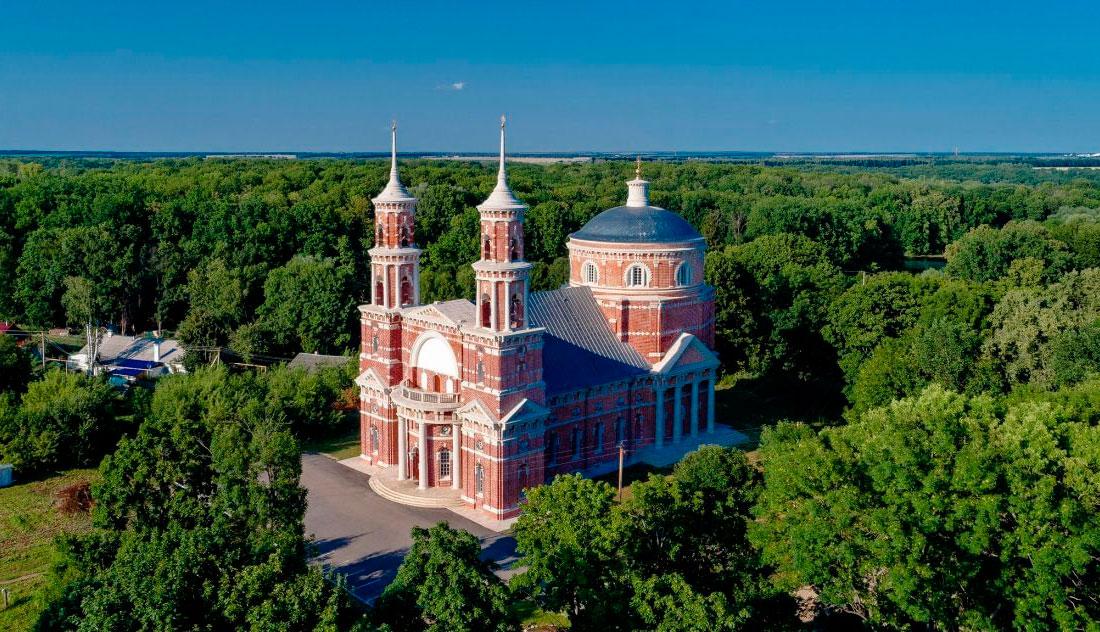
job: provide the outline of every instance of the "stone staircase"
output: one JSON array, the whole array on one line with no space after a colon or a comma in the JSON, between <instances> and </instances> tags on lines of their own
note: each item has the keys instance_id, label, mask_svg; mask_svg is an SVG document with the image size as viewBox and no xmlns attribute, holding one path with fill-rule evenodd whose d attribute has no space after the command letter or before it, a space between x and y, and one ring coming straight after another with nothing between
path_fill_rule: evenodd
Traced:
<instances>
[{"instance_id":1,"label":"stone staircase","mask_svg":"<svg viewBox=\"0 0 1100 632\"><path fill-rule=\"evenodd\" d=\"M383 476L375 475L370 477L368 484L372 490L380 496L393 502L410 506L425 508L448 508L462 507L466 504L461 500L459 491L447 488L430 488L426 490L420 490L415 481L399 481Z\"/></svg>"}]
</instances>

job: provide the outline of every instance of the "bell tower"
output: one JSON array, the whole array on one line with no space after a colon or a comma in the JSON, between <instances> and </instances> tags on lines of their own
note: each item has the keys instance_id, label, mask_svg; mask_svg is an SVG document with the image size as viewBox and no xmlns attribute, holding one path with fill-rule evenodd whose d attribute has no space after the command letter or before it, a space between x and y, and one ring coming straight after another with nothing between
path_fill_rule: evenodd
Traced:
<instances>
[{"instance_id":1,"label":"bell tower","mask_svg":"<svg viewBox=\"0 0 1100 632\"><path fill-rule=\"evenodd\" d=\"M414 218L417 201L400 181L397 164L396 141L396 121L391 125L391 167L389 181L381 193L372 200L375 211L375 247L369 251L372 269L371 304L389 309L419 305L419 262L420 250L415 246L414 231Z\"/></svg>"},{"instance_id":2,"label":"bell tower","mask_svg":"<svg viewBox=\"0 0 1100 632\"><path fill-rule=\"evenodd\" d=\"M507 332L526 329L528 325L527 311L528 281L531 264L524 260L523 221L527 206L515 197L507 183L505 160L505 117L501 116L500 132L500 152L497 182L492 194L479 207L481 225L480 260L473 264L477 289L477 310L478 326L494 332Z\"/></svg>"}]
</instances>

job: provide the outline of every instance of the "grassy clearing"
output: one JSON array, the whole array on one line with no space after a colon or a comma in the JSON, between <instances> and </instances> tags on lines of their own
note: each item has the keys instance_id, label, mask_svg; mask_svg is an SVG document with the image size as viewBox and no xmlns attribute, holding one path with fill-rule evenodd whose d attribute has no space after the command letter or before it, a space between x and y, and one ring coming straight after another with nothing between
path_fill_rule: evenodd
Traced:
<instances>
[{"instance_id":1,"label":"grassy clearing","mask_svg":"<svg viewBox=\"0 0 1100 632\"><path fill-rule=\"evenodd\" d=\"M545 611L537 607L533 602L525 600L512 603L512 610L519 617L523 630L541 631L566 630L570 628L570 623L568 618L565 614Z\"/></svg>"},{"instance_id":2,"label":"grassy clearing","mask_svg":"<svg viewBox=\"0 0 1100 632\"><path fill-rule=\"evenodd\" d=\"M759 440L763 429L783 421L797 421L818 428L837 423L841 418L844 405L843 397L826 385L780 383L744 375L729 376L718 383L715 394L716 420L746 434L750 441L740 447L751 454L759 447Z\"/></svg>"},{"instance_id":3,"label":"grassy clearing","mask_svg":"<svg viewBox=\"0 0 1100 632\"><path fill-rule=\"evenodd\" d=\"M359 415L357 410L346 416L339 426L331 430L326 436L302 441L300 449L304 452L318 452L336 460L342 460L360 455Z\"/></svg>"},{"instance_id":4,"label":"grassy clearing","mask_svg":"<svg viewBox=\"0 0 1100 632\"><path fill-rule=\"evenodd\" d=\"M10 590L12 603L5 610L0 601L0 630L30 630L42 606L37 597L46 581L48 571L55 554L53 542L56 536L68 533L82 533L91 530L91 517L87 514L63 514L54 507L58 490L83 481L96 481L97 470L77 469L38 481L22 483L0 490L0 586Z\"/></svg>"}]
</instances>

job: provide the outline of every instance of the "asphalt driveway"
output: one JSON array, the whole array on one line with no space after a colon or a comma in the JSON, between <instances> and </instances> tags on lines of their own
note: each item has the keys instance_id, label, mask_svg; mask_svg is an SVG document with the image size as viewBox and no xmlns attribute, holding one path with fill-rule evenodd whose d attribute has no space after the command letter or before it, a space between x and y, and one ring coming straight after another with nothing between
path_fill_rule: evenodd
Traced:
<instances>
[{"instance_id":1,"label":"asphalt driveway","mask_svg":"<svg viewBox=\"0 0 1100 632\"><path fill-rule=\"evenodd\" d=\"M511 574L509 568L515 557L515 541L509 536L494 532L445 509L428 509L404 506L379 497L368 486L369 475L348 468L321 454L307 453L302 456L302 484L308 491L305 524L306 534L314 539L316 554L314 561L323 564L325 568L337 570L347 577L349 590L360 599L369 603L376 599L392 580L411 543L410 530L415 526L427 527L446 520L452 527L469 531L481 540L484 558L496 561L502 568L499 574L506 577Z\"/></svg>"}]
</instances>

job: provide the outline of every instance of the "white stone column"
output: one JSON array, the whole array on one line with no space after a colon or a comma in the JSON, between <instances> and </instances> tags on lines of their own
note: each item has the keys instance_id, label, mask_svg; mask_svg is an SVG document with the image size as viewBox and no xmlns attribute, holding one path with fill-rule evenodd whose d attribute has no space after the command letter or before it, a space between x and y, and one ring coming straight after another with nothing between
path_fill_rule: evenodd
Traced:
<instances>
[{"instance_id":1,"label":"white stone column","mask_svg":"<svg viewBox=\"0 0 1100 632\"><path fill-rule=\"evenodd\" d=\"M707 394L708 398L707 409L707 432L710 433L714 432L715 428L715 383L714 376L712 374L708 380L708 385Z\"/></svg>"},{"instance_id":2,"label":"white stone column","mask_svg":"<svg viewBox=\"0 0 1100 632\"><path fill-rule=\"evenodd\" d=\"M390 271L388 265L383 264L382 268L383 274L383 305L388 308L391 306Z\"/></svg>"},{"instance_id":3,"label":"white stone column","mask_svg":"<svg viewBox=\"0 0 1100 632\"><path fill-rule=\"evenodd\" d=\"M664 385L658 384L656 391L656 404L655 442L655 447L663 447L664 419L665 410L664 401Z\"/></svg>"},{"instance_id":4,"label":"white stone column","mask_svg":"<svg viewBox=\"0 0 1100 632\"><path fill-rule=\"evenodd\" d=\"M378 271L377 266L372 266L371 291L371 304L374 305L378 304L377 287L377 282Z\"/></svg>"},{"instance_id":5,"label":"white stone column","mask_svg":"<svg viewBox=\"0 0 1100 632\"><path fill-rule=\"evenodd\" d=\"M673 388L674 423L673 432L673 443L679 443L682 437L682 389L680 384L676 384Z\"/></svg>"},{"instance_id":6,"label":"white stone column","mask_svg":"<svg viewBox=\"0 0 1100 632\"><path fill-rule=\"evenodd\" d=\"M407 431L407 424L405 419L399 416L398 420L397 439L398 449L398 469L397 480L402 481L407 479L408 466Z\"/></svg>"},{"instance_id":7,"label":"white stone column","mask_svg":"<svg viewBox=\"0 0 1100 632\"><path fill-rule=\"evenodd\" d=\"M427 438L428 426L425 422L421 421L419 425L418 452L419 450L419 476L418 485L419 489L424 490L429 486L427 484L429 475L428 469L428 447Z\"/></svg>"},{"instance_id":8,"label":"white stone column","mask_svg":"<svg viewBox=\"0 0 1100 632\"><path fill-rule=\"evenodd\" d=\"M691 385L691 405L690 434L693 438L697 436L700 424L699 421L699 378L696 376Z\"/></svg>"},{"instance_id":9,"label":"white stone column","mask_svg":"<svg viewBox=\"0 0 1100 632\"><path fill-rule=\"evenodd\" d=\"M496 331L498 330L497 310L498 304L498 289L497 285L494 281L490 281L490 286L491 290L490 297L490 324L489 329Z\"/></svg>"},{"instance_id":10,"label":"white stone column","mask_svg":"<svg viewBox=\"0 0 1100 632\"><path fill-rule=\"evenodd\" d=\"M504 314L504 325L503 327L504 331L511 331L511 281L504 281L504 302L503 306Z\"/></svg>"},{"instance_id":11,"label":"white stone column","mask_svg":"<svg viewBox=\"0 0 1100 632\"><path fill-rule=\"evenodd\" d=\"M452 488L457 490L461 488L461 469L460 448L461 450L460 439L461 431L460 424L454 424L452 431L452 447L451 466Z\"/></svg>"}]
</instances>

